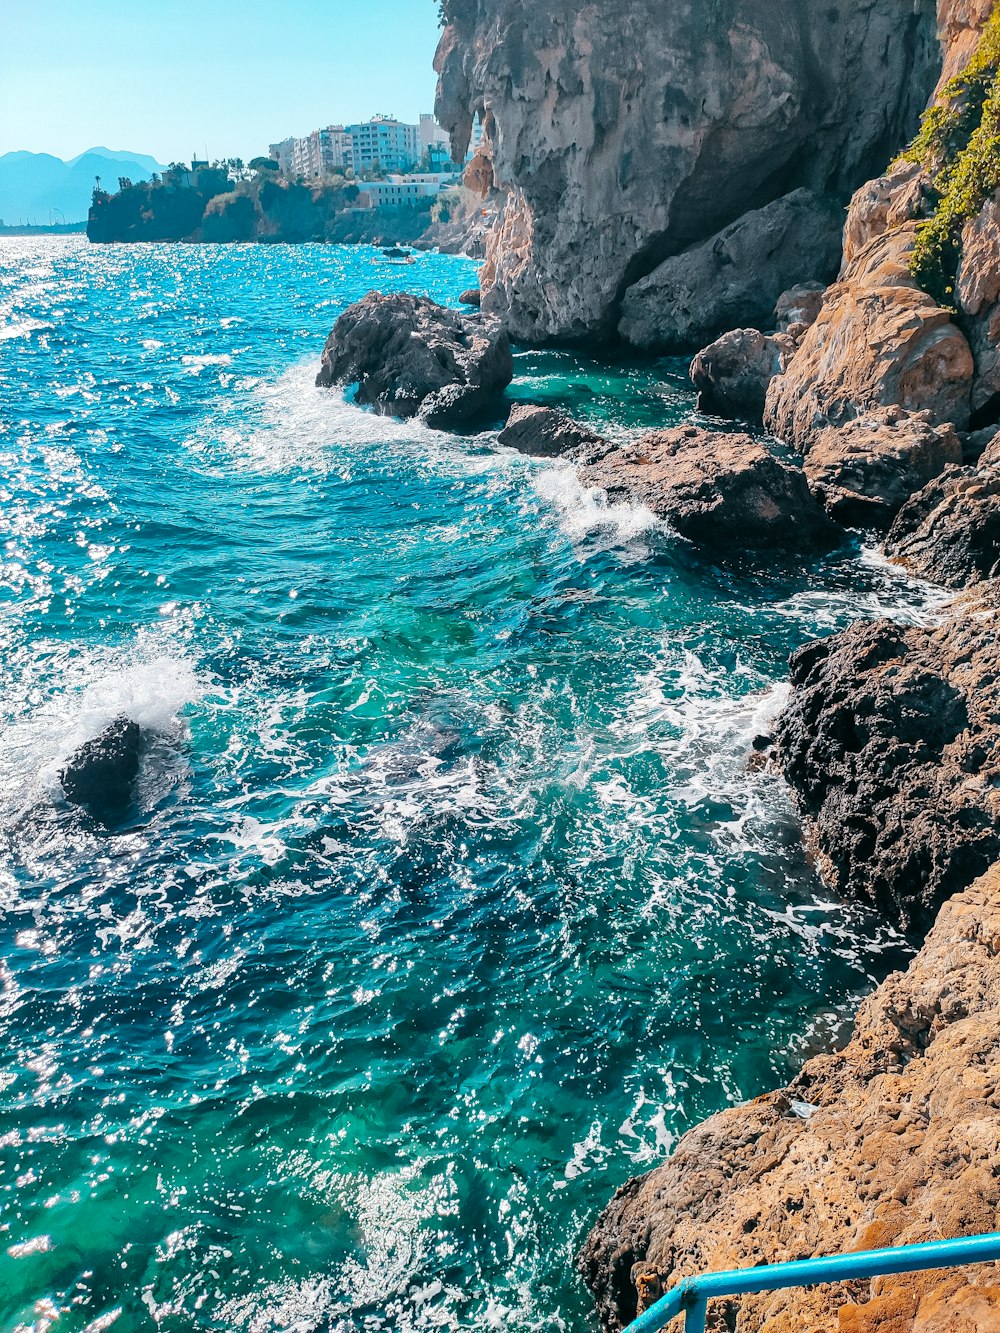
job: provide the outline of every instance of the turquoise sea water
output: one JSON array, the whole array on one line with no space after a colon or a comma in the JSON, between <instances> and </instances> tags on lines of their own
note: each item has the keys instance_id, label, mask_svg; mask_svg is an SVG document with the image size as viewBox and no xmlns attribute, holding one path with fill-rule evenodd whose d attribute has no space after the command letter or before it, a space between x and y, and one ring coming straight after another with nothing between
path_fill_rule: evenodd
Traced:
<instances>
[{"instance_id":1,"label":"turquoise sea water","mask_svg":"<svg viewBox=\"0 0 1000 1333\"><path fill-rule=\"evenodd\" d=\"M467 260L430 256L396 269L365 248L96 247L61 239L0 242L0 1330L279 1330L592 1329L592 1316L571 1257L616 1185L658 1162L693 1121L781 1082L811 1049L829 1043L856 999L902 953L876 921L830 900L806 862L783 785L746 765L752 737L779 706L789 650L862 614L921 615L924 593L855 549L818 562L719 566L636 512L582 491L568 469L500 451L494 430L467 439L377 418L311 385L323 341L338 311L373 286L411 288L451 302L475 275ZM520 353L512 396L564 403L614 430L689 419L694 407L679 364L603 367L565 353ZM132 816L109 834L61 800L57 774L67 755L123 712L157 731Z\"/></svg>"}]
</instances>

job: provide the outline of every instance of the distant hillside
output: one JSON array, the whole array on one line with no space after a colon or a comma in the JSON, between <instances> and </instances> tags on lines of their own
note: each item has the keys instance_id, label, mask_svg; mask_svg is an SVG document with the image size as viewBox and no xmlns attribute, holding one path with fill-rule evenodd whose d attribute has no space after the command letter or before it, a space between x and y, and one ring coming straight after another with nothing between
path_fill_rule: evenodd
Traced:
<instances>
[{"instance_id":1,"label":"distant hillside","mask_svg":"<svg viewBox=\"0 0 1000 1333\"><path fill-rule=\"evenodd\" d=\"M105 186L116 188L119 176L135 180L148 180L153 173L164 169L151 156L97 147L89 150L68 162L47 154L18 151L0 156L0 220L8 225L24 223L77 222L86 219L96 176L100 176Z\"/></svg>"}]
</instances>

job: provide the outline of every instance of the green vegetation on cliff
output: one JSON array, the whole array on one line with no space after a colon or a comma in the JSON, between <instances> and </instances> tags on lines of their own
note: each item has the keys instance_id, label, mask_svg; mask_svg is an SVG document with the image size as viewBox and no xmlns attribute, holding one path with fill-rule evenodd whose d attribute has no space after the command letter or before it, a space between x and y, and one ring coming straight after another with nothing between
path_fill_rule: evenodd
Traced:
<instances>
[{"instance_id":1,"label":"green vegetation on cliff","mask_svg":"<svg viewBox=\"0 0 1000 1333\"><path fill-rule=\"evenodd\" d=\"M990 195L1000 187L1000 8L994 8L968 67L946 84L937 102L923 115L920 131L902 157L926 168L938 197L934 214L918 228L910 269L919 285L943 305L952 306L964 223L976 214Z\"/></svg>"}]
</instances>

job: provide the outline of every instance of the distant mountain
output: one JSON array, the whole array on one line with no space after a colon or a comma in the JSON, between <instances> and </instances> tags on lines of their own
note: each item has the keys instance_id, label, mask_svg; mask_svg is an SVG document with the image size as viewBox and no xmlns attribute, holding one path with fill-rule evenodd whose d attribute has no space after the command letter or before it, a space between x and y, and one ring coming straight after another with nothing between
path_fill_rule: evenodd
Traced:
<instances>
[{"instance_id":1,"label":"distant mountain","mask_svg":"<svg viewBox=\"0 0 1000 1333\"><path fill-rule=\"evenodd\" d=\"M127 177L133 181L144 180L164 168L148 155L107 149L99 147L87 151L68 162L47 154L18 151L0 156L0 221L10 224L25 222L44 224L54 221L76 222L86 220L96 176L100 176L106 188L117 189L118 177Z\"/></svg>"}]
</instances>

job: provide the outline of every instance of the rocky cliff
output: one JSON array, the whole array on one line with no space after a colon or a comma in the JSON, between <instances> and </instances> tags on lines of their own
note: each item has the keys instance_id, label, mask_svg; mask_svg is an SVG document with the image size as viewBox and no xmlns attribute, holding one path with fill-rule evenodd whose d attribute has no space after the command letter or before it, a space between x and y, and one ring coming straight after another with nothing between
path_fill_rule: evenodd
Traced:
<instances>
[{"instance_id":1,"label":"rocky cliff","mask_svg":"<svg viewBox=\"0 0 1000 1333\"><path fill-rule=\"evenodd\" d=\"M941 67L933 0L845 0L823 5L793 0L604 0L581 4L566 0L534 5L525 0L443 0L446 28L437 54L439 119L452 131L455 151L464 155L475 113L482 115L504 207L490 243L482 281L484 308L503 317L513 335L528 340L609 337L620 326L638 346L682 344L689 335L671 318L670 297L678 274L670 258L700 246L697 263L715 271L714 284L702 284L699 336L744 322L727 295L733 271L725 250L747 251L746 239L717 236L750 212L766 211L744 225L765 233L771 289L761 292L754 313L768 314L781 290L804 278L831 278L837 263L829 211L863 180L877 172L912 131ZM771 206L796 191L808 192L785 217Z\"/></svg>"}]
</instances>

